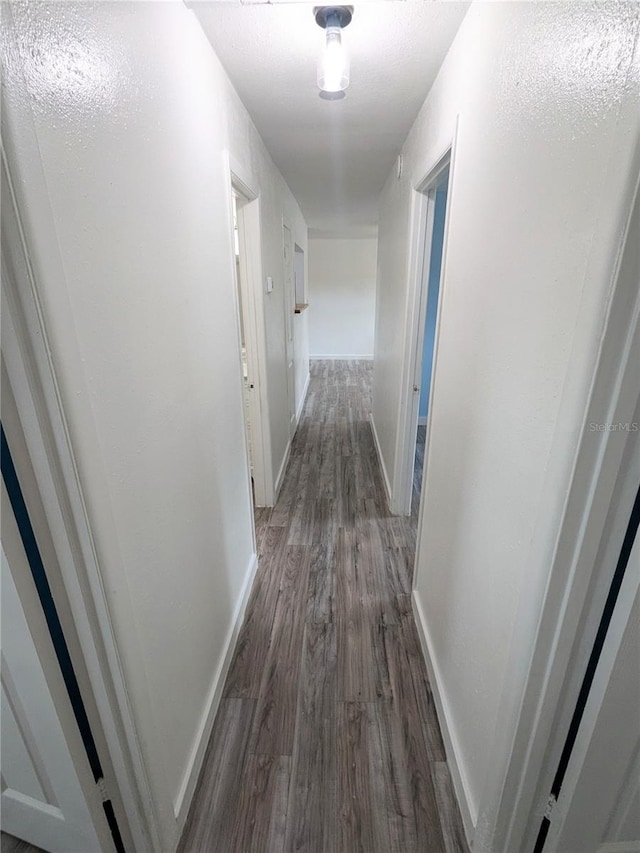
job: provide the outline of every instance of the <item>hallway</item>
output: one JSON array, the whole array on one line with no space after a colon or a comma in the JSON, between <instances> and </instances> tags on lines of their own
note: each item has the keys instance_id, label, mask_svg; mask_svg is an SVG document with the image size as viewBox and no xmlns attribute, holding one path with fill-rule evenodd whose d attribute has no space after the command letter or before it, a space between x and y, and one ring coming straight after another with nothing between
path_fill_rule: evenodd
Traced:
<instances>
[{"instance_id":1,"label":"hallway","mask_svg":"<svg viewBox=\"0 0 640 853\"><path fill-rule=\"evenodd\" d=\"M293 851L385 853L463 853L466 848L410 603L411 577L415 543L415 518L391 517L388 512L368 418L372 369L370 361L313 361L309 393L278 503L272 510L259 511L256 519L260 565L180 849L226 853Z\"/></svg>"}]
</instances>

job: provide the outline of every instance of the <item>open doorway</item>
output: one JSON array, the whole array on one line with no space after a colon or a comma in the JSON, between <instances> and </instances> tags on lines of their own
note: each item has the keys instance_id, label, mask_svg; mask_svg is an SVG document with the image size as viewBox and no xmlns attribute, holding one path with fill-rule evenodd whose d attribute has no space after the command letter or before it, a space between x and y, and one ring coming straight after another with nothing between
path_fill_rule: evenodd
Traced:
<instances>
[{"instance_id":1,"label":"open doorway","mask_svg":"<svg viewBox=\"0 0 640 853\"><path fill-rule=\"evenodd\" d=\"M283 221L283 252L284 274L284 303L285 325L285 358L287 382L287 394L289 414L289 436L292 440L297 426L296 416L295 393L295 363L294 340L294 318L296 303L296 270L295 266L296 258L291 228Z\"/></svg>"},{"instance_id":2,"label":"open doorway","mask_svg":"<svg viewBox=\"0 0 640 853\"><path fill-rule=\"evenodd\" d=\"M307 306L305 271L305 264L304 251L296 242L295 247L295 313L299 313Z\"/></svg>"},{"instance_id":3,"label":"open doorway","mask_svg":"<svg viewBox=\"0 0 640 853\"><path fill-rule=\"evenodd\" d=\"M251 392L253 386L249 378L247 347L247 322L245 316L243 293L246 286L243 282L240 266L240 237L238 217L239 210L247 201L234 187L232 192L234 249L235 261L235 277L239 310L240 340L242 365L243 387L244 417L246 438L253 503L256 507L255 472L255 441L252 437L251 399Z\"/></svg>"},{"instance_id":4,"label":"open doorway","mask_svg":"<svg viewBox=\"0 0 640 853\"><path fill-rule=\"evenodd\" d=\"M262 321L262 300L260 256L260 225L259 202L256 196L232 174L231 187L232 195L234 264L237 299L243 386L244 418L251 487L254 508L273 505L273 480L271 472L270 442L268 432L267 402L264 396L266 385L265 360L261 355L264 351L264 325Z\"/></svg>"},{"instance_id":5,"label":"open doorway","mask_svg":"<svg viewBox=\"0 0 640 853\"><path fill-rule=\"evenodd\" d=\"M420 278L416 343L413 358L413 393L411 401L409 431L410 441L406 457L408 487L405 498L405 512L417 519L421 500L423 477L434 369L440 304L440 292L450 170L448 157L422 192L426 197L425 215L422 227Z\"/></svg>"}]
</instances>

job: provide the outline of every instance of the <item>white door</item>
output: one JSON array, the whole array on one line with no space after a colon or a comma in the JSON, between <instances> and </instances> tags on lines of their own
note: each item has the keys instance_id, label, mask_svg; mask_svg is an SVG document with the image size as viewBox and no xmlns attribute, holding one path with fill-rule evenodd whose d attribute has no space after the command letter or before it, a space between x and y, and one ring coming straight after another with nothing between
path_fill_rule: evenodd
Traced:
<instances>
[{"instance_id":1,"label":"white door","mask_svg":"<svg viewBox=\"0 0 640 853\"><path fill-rule=\"evenodd\" d=\"M295 390L294 345L294 322L295 296L294 258L292 235L289 226L283 225L284 241L284 300L285 322L285 353L287 369L287 389L290 425L290 437L294 434L296 425Z\"/></svg>"},{"instance_id":2,"label":"white door","mask_svg":"<svg viewBox=\"0 0 640 853\"><path fill-rule=\"evenodd\" d=\"M246 284L243 280L241 269L241 242L245 241L240 229L239 212L241 204L246 204L245 200L240 198L237 192L234 188L232 194L235 259L235 273L239 315L243 380L244 408L246 434L250 471L252 481L254 474L254 448L252 438L251 407L251 392L254 388L255 382L251 381L249 373L249 349L252 343L248 338L250 333L250 325L247 320L248 314L246 307L247 299Z\"/></svg>"},{"instance_id":3,"label":"white door","mask_svg":"<svg viewBox=\"0 0 640 853\"><path fill-rule=\"evenodd\" d=\"M557 805L558 816L552 823L544 851L558 853L640 853L640 536L636 536L605 642Z\"/></svg>"},{"instance_id":4,"label":"white door","mask_svg":"<svg viewBox=\"0 0 640 853\"><path fill-rule=\"evenodd\" d=\"M101 848L60 721L14 580L31 572L3 484L1 600L2 666L1 670L2 700L0 735L2 760L2 830L52 853L90 853Z\"/></svg>"}]
</instances>

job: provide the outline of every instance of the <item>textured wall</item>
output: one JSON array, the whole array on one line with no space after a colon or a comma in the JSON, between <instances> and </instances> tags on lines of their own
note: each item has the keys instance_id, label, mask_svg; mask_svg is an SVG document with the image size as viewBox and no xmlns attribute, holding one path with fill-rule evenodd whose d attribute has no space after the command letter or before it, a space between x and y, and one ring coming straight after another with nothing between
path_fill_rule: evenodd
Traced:
<instances>
[{"instance_id":1,"label":"textured wall","mask_svg":"<svg viewBox=\"0 0 640 853\"><path fill-rule=\"evenodd\" d=\"M373 413L382 451L392 479L396 464L397 412L403 375L404 327L408 269L408 229L413 190L451 144L458 123L458 146L452 170L439 347L431 408L431 443L427 460L416 596L421 608L459 773L459 791L473 823L494 771L495 739L508 739L510 732L494 730L523 578L527 583L527 631L513 659L526 661L530 649L598 348L616 252L627 212L624 199L638 172L632 160L638 139L639 60L636 47L640 12L636 4L572 4L492 3L472 5L405 145L403 178L390 174L381 198Z\"/></svg>"},{"instance_id":2,"label":"textured wall","mask_svg":"<svg viewBox=\"0 0 640 853\"><path fill-rule=\"evenodd\" d=\"M179 829L175 818L253 554L251 512L242 416L242 385L236 314L229 185L225 149L256 179L261 198L264 273L274 276L275 288L266 307L269 388L274 416L271 431L276 471L289 434L281 435L281 405L286 392L283 333L282 268L282 218L291 223L297 243L306 246L305 222L225 76L194 15L181 3L98 3L15 4L4 50L3 125L64 405L96 545L111 616L160 823L163 849L173 849Z\"/></svg>"}]
</instances>

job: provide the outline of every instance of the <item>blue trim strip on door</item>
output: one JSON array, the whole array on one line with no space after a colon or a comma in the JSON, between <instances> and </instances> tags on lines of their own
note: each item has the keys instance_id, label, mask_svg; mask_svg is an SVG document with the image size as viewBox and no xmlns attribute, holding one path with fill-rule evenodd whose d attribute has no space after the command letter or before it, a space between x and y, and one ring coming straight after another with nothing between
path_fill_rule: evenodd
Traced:
<instances>
[{"instance_id":1,"label":"blue trim strip on door","mask_svg":"<svg viewBox=\"0 0 640 853\"><path fill-rule=\"evenodd\" d=\"M80 691L79 686L44 566L3 427L0 423L0 467L36 589L41 603L56 655L92 772L95 782L103 777L101 764ZM111 802L103 803L105 813L118 853L126 853Z\"/></svg>"}]
</instances>

